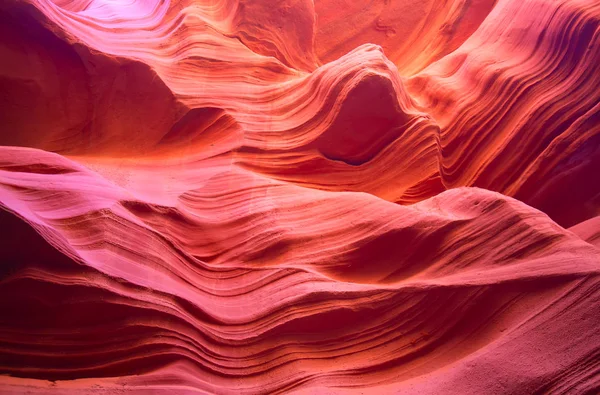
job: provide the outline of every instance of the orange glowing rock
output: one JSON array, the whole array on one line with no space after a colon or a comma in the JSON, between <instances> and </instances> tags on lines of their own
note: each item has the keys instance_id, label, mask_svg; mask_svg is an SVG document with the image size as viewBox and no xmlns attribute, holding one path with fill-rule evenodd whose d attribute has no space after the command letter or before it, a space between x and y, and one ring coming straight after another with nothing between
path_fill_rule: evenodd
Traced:
<instances>
[{"instance_id":1,"label":"orange glowing rock","mask_svg":"<svg viewBox=\"0 0 600 395\"><path fill-rule=\"evenodd\" d=\"M594 393L600 390L600 177L600 4L593 0L361 1L325 0L6 0L0 4L0 229L0 392L9 394L139 394L404 393L409 394Z\"/></svg>"}]
</instances>

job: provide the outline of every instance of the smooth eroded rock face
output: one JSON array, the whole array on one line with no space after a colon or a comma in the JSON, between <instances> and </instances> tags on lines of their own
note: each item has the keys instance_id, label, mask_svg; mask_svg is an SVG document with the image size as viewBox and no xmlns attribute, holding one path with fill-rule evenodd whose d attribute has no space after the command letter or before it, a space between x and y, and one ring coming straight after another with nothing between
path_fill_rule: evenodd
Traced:
<instances>
[{"instance_id":1,"label":"smooth eroded rock face","mask_svg":"<svg viewBox=\"0 0 600 395\"><path fill-rule=\"evenodd\" d=\"M337 393L470 394L592 393L600 392L600 4L594 0L355 1L333 0L8 0L0 3L0 385L0 392L10 394L206 394Z\"/></svg>"}]
</instances>

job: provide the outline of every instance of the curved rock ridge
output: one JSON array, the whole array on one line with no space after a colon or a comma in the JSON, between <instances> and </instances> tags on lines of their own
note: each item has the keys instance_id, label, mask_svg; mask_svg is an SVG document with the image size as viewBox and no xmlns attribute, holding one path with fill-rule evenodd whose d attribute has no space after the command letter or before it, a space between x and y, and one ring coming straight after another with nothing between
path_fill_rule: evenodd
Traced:
<instances>
[{"instance_id":1,"label":"curved rock ridge","mask_svg":"<svg viewBox=\"0 0 600 395\"><path fill-rule=\"evenodd\" d=\"M599 184L595 170L598 166L600 143L599 131L600 77L593 66L600 61L600 5L596 2L570 1L549 2L541 1L500 1L478 30L461 48L410 79L407 85L411 93L433 116L441 127L442 172L445 186L473 185L510 195L544 211L563 226L570 226L597 215ZM594 180L590 185L585 179Z\"/></svg>"},{"instance_id":2,"label":"curved rock ridge","mask_svg":"<svg viewBox=\"0 0 600 395\"><path fill-rule=\"evenodd\" d=\"M138 394L404 393L411 394L598 393L600 387L600 122L600 4L595 0L352 1L334 0L9 0L0 3L0 292L0 392L40 394Z\"/></svg>"},{"instance_id":3,"label":"curved rock ridge","mask_svg":"<svg viewBox=\"0 0 600 395\"><path fill-rule=\"evenodd\" d=\"M244 7L221 4L201 7L159 3L144 21L134 41L120 39L118 26L127 22L91 6L74 14L70 7L41 2L37 5L66 30L58 35L75 35L86 43L113 56L132 57L150 66L127 66L104 72L87 65L87 76L100 74L101 80L91 85L102 87L90 96L104 99L99 103L87 103L87 114L97 114L117 93L125 108L143 97L145 117L124 115L107 123L82 115L86 142L94 135L111 135L120 129L127 141L154 131L157 136L166 134L192 108L223 108L240 126L238 148L230 151L240 165L278 179L324 190L363 191L400 204L415 203L455 186L479 186L516 197L546 212L561 225L570 226L599 214L595 198L600 192L597 182L579 190L573 205L564 193L590 177L598 161L598 78L592 66L599 60L597 36L598 7L571 1L563 3L518 3L504 1L499 3L467 42L456 51L407 80L400 76L395 65L386 58L381 47L367 44L309 74L276 64L276 60L233 45L241 42L209 27L233 12L243 13ZM49 149L69 154L102 153L102 149L77 148L61 149L62 138ZM139 147L137 154L148 151L150 139L112 149L114 155L133 154L124 147ZM542 15L518 42L513 38L525 31L519 23L529 26L532 13L534 9ZM229 43L220 51L207 45L205 31L219 43ZM78 14L95 16L88 24L74 23ZM582 98L569 105L559 104L565 98ZM133 128L142 128L145 133L126 133ZM104 57L87 62L95 65L104 61ZM150 29L158 23L169 29ZM166 93L160 78L174 94ZM163 95L169 98L167 103L156 100ZM67 124L72 140L74 124ZM503 18L510 18L513 23L502 23ZM514 149L521 143L527 150ZM263 66L250 66L255 60ZM250 68L257 73L240 72ZM557 92L540 95L550 89Z\"/></svg>"},{"instance_id":4,"label":"curved rock ridge","mask_svg":"<svg viewBox=\"0 0 600 395\"><path fill-rule=\"evenodd\" d=\"M588 315L598 303L600 250L555 224L544 214L503 195L479 189L454 189L412 206L403 207L363 193L322 192L266 179L225 163L203 166L206 173L193 178L173 170L154 175L157 187L174 189L161 204L139 200L138 186L118 186L89 169L53 153L24 148L2 148L2 205L13 214L3 214L12 231L12 263L1 284L3 317L11 317L3 337L5 364L0 369L11 376L58 381L123 375L157 375L157 390L175 389L181 384L209 392L242 390L251 393L318 388L390 386L398 390L417 380L415 391L436 381L420 382L417 377L440 374L445 368L461 369L461 365L493 348L494 354L512 351L520 336L553 339L555 332L533 335L539 325L547 325L574 303L584 303ZM580 352L544 374L576 371L587 347ZM594 319L588 326L578 324L579 336L597 336ZM560 352L561 345L550 346L534 358L549 357ZM140 377L120 379L123 385L139 386ZM170 387L169 375L178 376L177 386ZM187 180L159 180L171 174ZM179 369L187 369L194 378L179 375ZM536 375L527 384L536 388ZM27 244L40 247L29 252ZM319 212L319 221L310 220Z\"/></svg>"}]
</instances>

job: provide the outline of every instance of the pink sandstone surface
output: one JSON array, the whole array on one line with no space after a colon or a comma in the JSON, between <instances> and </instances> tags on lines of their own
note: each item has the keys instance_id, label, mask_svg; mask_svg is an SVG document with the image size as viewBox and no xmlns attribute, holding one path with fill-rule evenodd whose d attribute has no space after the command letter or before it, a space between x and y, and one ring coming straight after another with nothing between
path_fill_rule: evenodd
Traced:
<instances>
[{"instance_id":1,"label":"pink sandstone surface","mask_svg":"<svg viewBox=\"0 0 600 395\"><path fill-rule=\"evenodd\" d=\"M390 394L592 394L600 392L600 4L598 0L280 0L3 0L0 9L0 394Z\"/></svg>"}]
</instances>

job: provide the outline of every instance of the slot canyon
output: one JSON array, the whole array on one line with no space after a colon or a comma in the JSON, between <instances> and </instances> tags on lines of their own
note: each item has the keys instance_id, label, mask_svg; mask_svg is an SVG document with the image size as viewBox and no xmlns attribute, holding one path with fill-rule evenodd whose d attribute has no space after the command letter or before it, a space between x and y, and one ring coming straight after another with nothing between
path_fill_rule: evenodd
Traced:
<instances>
[{"instance_id":1,"label":"slot canyon","mask_svg":"<svg viewBox=\"0 0 600 395\"><path fill-rule=\"evenodd\" d=\"M600 394L600 0L0 0L0 393L89 395L309 394Z\"/></svg>"}]
</instances>

